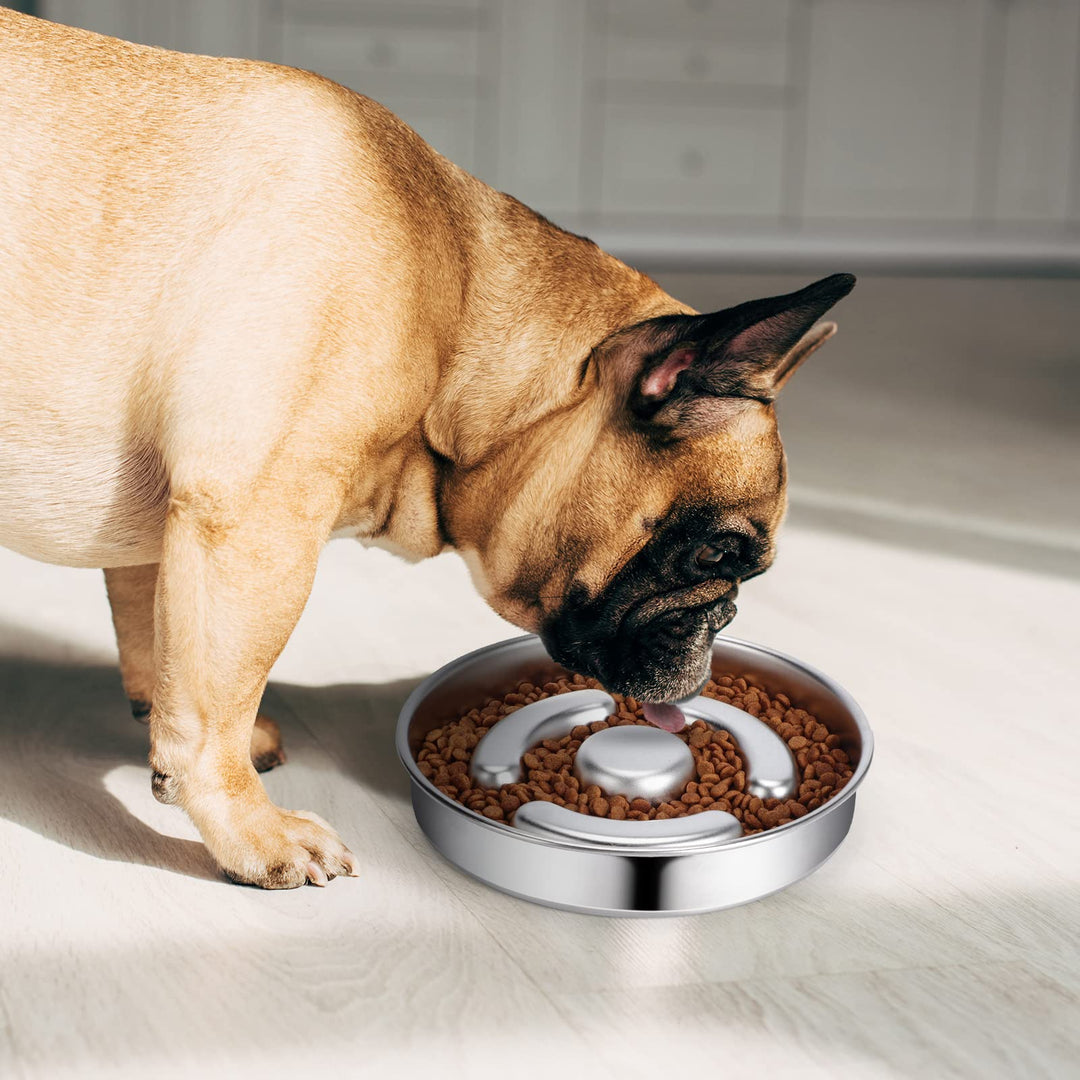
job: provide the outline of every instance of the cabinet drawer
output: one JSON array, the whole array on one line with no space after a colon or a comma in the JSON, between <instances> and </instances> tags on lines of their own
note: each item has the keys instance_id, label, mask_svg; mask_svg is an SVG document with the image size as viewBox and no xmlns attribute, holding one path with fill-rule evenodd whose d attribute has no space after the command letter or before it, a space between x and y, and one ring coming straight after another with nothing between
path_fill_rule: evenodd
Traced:
<instances>
[{"instance_id":1,"label":"cabinet drawer","mask_svg":"<svg viewBox=\"0 0 1080 1080\"><path fill-rule=\"evenodd\" d=\"M286 14L302 18L348 22L353 21L400 23L414 21L433 22L475 17L489 0L377 0L373 3L368 0L276 0L277 7Z\"/></svg>"},{"instance_id":2,"label":"cabinet drawer","mask_svg":"<svg viewBox=\"0 0 1080 1080\"><path fill-rule=\"evenodd\" d=\"M739 86L783 89L787 83L788 60L786 36L774 36L744 41L701 39L696 41L664 37L635 37L609 34L604 44L605 59L604 72L607 79L637 83L651 87L658 83L673 84L683 87L713 88Z\"/></svg>"},{"instance_id":3,"label":"cabinet drawer","mask_svg":"<svg viewBox=\"0 0 1080 1080\"><path fill-rule=\"evenodd\" d=\"M352 25L333 25L292 17L287 12L281 27L281 53L284 64L312 70L359 91L374 96L396 86L426 87L433 92L474 91L479 72L479 34L474 30L419 27Z\"/></svg>"},{"instance_id":4,"label":"cabinet drawer","mask_svg":"<svg viewBox=\"0 0 1080 1080\"><path fill-rule=\"evenodd\" d=\"M599 211L607 213L777 216L780 212L785 113L781 108L751 108L727 106L652 109L610 104L603 108L603 144L599 162Z\"/></svg>"},{"instance_id":5,"label":"cabinet drawer","mask_svg":"<svg viewBox=\"0 0 1080 1080\"><path fill-rule=\"evenodd\" d=\"M748 40L786 37L792 0L605 0L599 10L603 28L614 32L647 36L658 34L694 41L703 36L723 37L733 40Z\"/></svg>"},{"instance_id":6,"label":"cabinet drawer","mask_svg":"<svg viewBox=\"0 0 1080 1080\"><path fill-rule=\"evenodd\" d=\"M1060 221L1067 217L1073 148L1072 130L1075 124L1078 83L1076 42L1080 28L1080 5L1073 3L1012 4L1004 11L1001 107L1001 132L997 152L995 215L1000 220Z\"/></svg>"},{"instance_id":7,"label":"cabinet drawer","mask_svg":"<svg viewBox=\"0 0 1080 1080\"><path fill-rule=\"evenodd\" d=\"M807 124L804 213L808 218L846 218L910 220L970 220L975 214L985 51L981 0L853 0L818 0L813 9L808 56Z\"/></svg>"}]
</instances>

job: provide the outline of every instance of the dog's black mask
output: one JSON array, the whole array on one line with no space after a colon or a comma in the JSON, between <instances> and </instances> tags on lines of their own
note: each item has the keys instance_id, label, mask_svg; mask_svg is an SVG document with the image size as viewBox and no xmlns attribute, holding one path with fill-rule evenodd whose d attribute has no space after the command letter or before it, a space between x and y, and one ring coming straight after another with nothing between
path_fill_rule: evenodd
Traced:
<instances>
[{"instance_id":1,"label":"dog's black mask","mask_svg":"<svg viewBox=\"0 0 1080 1080\"><path fill-rule=\"evenodd\" d=\"M596 596L590 597L582 584L572 585L562 606L541 628L541 637L551 657L566 668L597 678L607 689L646 701L674 701L695 691L708 676L714 635L735 617L738 583L767 569L772 557L770 537L764 524L745 519L733 521L717 507L700 504L671 513L642 548Z\"/></svg>"}]
</instances>

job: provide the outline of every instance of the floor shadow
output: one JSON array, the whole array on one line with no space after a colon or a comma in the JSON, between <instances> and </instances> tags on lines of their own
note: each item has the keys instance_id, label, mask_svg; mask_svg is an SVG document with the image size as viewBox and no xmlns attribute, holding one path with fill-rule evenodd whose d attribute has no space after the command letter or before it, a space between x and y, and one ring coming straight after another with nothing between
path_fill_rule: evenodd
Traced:
<instances>
[{"instance_id":1,"label":"floor shadow","mask_svg":"<svg viewBox=\"0 0 1080 1080\"><path fill-rule=\"evenodd\" d=\"M131 718L115 666L6 655L0 664L0 815L57 843L98 858L138 863L198 878L226 882L202 843L163 834L135 816L109 788L106 780L124 766L145 769L149 791L148 729ZM281 723L286 748L310 741L318 745L340 769L383 797L408 798L408 781L396 758L393 729L398 711L415 680L383 684L311 687L271 684L266 694L266 711Z\"/></svg>"},{"instance_id":2,"label":"floor shadow","mask_svg":"<svg viewBox=\"0 0 1080 1080\"><path fill-rule=\"evenodd\" d=\"M271 682L264 697L263 709L281 724L288 750L291 731L305 731L332 759L336 767L380 798L409 799L409 781L398 760L395 743L395 731L398 715L405 699L422 679L418 678L379 683L306 686Z\"/></svg>"},{"instance_id":3,"label":"floor shadow","mask_svg":"<svg viewBox=\"0 0 1080 1080\"><path fill-rule=\"evenodd\" d=\"M53 841L99 858L139 863L210 880L221 876L202 843L162 835L138 819L106 788L105 778L120 765L147 766L147 729L131 718L115 667L4 657L0 661L0 815Z\"/></svg>"}]
</instances>

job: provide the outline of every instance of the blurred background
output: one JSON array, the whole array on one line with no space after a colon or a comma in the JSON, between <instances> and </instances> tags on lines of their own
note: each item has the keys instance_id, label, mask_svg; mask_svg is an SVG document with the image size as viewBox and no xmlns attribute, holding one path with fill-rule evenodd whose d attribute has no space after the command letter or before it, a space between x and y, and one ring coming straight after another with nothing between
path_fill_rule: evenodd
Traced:
<instances>
[{"instance_id":1,"label":"blurred background","mask_svg":"<svg viewBox=\"0 0 1080 1080\"><path fill-rule=\"evenodd\" d=\"M1080 566L1080 365L1074 329L1080 309L1080 2L1073 0L230 0L40 0L15 6L57 21L181 51L256 57L317 71L388 105L452 160L655 276L671 292L702 310L797 287L818 274L854 270L862 284L837 313L842 334L785 393L782 422L792 467L792 520L889 536L909 543L1075 574Z\"/></svg>"}]
</instances>

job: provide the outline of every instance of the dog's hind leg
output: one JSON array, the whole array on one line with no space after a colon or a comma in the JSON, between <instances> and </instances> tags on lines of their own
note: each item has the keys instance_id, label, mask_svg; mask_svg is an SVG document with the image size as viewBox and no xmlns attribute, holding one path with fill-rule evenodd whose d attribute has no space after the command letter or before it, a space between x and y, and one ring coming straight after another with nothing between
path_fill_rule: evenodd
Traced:
<instances>
[{"instance_id":1,"label":"dog's hind leg","mask_svg":"<svg viewBox=\"0 0 1080 1080\"><path fill-rule=\"evenodd\" d=\"M250 750L251 761L257 772L265 772L286 762L286 758L279 726L272 718L259 713L256 717L251 737Z\"/></svg>"},{"instance_id":2,"label":"dog's hind leg","mask_svg":"<svg viewBox=\"0 0 1080 1080\"><path fill-rule=\"evenodd\" d=\"M157 564L105 569L105 579L119 651L121 679L135 718L143 722L149 719L155 680L154 649L154 602L158 571ZM250 750L252 763L258 772L267 771L286 761L280 729L272 718L259 714L252 732Z\"/></svg>"},{"instance_id":3,"label":"dog's hind leg","mask_svg":"<svg viewBox=\"0 0 1080 1080\"><path fill-rule=\"evenodd\" d=\"M107 591L118 645L122 684L136 719L146 721L149 717L155 679L153 618L154 614L154 598L158 569L156 563L138 566L110 568L104 571Z\"/></svg>"}]
</instances>

